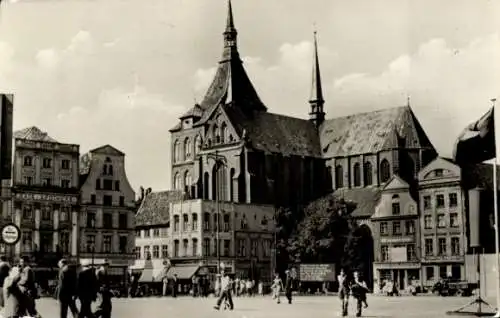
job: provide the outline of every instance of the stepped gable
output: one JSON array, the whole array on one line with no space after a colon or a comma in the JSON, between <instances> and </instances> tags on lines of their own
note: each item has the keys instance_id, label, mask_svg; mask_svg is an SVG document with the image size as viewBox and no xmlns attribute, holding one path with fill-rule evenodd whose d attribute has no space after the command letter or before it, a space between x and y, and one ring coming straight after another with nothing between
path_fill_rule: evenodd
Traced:
<instances>
[{"instance_id":1,"label":"stepped gable","mask_svg":"<svg viewBox=\"0 0 500 318\"><path fill-rule=\"evenodd\" d=\"M135 217L135 222L136 226L145 226L164 225L169 223L170 202L171 203L184 200L186 197L182 191L170 190L167 191L153 192L147 195L143 200Z\"/></svg>"},{"instance_id":2,"label":"stepped gable","mask_svg":"<svg viewBox=\"0 0 500 318\"><path fill-rule=\"evenodd\" d=\"M48 135L48 133L44 132L37 127L33 126L14 132L14 138L17 139L21 139L33 141L48 142L54 143L58 143L58 141Z\"/></svg>"}]
</instances>

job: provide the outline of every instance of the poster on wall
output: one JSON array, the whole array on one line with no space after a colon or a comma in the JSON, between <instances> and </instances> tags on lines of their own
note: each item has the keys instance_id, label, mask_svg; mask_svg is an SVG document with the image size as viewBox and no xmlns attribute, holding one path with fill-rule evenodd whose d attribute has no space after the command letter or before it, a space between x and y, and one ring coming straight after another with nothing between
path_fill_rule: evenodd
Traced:
<instances>
[{"instance_id":1,"label":"poster on wall","mask_svg":"<svg viewBox=\"0 0 500 318\"><path fill-rule=\"evenodd\" d=\"M390 251L390 258L392 262L406 262L407 260L407 252L406 247L392 247Z\"/></svg>"},{"instance_id":2,"label":"poster on wall","mask_svg":"<svg viewBox=\"0 0 500 318\"><path fill-rule=\"evenodd\" d=\"M300 281L314 282L335 281L336 279L335 268L335 264L300 264L298 276Z\"/></svg>"}]
</instances>

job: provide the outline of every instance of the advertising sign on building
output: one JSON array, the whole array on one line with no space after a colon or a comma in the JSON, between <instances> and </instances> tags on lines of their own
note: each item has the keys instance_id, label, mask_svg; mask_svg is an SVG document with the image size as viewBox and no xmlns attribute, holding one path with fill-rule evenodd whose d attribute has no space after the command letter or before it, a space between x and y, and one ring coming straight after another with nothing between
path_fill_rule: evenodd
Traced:
<instances>
[{"instance_id":1,"label":"advertising sign on building","mask_svg":"<svg viewBox=\"0 0 500 318\"><path fill-rule=\"evenodd\" d=\"M393 262L407 262L407 252L406 247L392 247L390 251L390 260Z\"/></svg>"},{"instance_id":2,"label":"advertising sign on building","mask_svg":"<svg viewBox=\"0 0 500 318\"><path fill-rule=\"evenodd\" d=\"M300 264L299 269L299 280L305 282L314 282L335 281L336 279L335 268L335 264Z\"/></svg>"}]
</instances>

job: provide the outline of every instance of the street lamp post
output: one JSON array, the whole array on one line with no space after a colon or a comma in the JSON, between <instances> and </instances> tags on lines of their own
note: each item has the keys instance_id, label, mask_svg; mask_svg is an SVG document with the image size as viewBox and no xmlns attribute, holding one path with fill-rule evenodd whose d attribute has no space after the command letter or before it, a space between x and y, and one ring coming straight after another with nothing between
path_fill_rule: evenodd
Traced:
<instances>
[{"instance_id":1,"label":"street lamp post","mask_svg":"<svg viewBox=\"0 0 500 318\"><path fill-rule=\"evenodd\" d=\"M90 251L92 252L91 257L91 261L92 267L94 267L95 251L95 247L96 241L95 243L95 239L94 237L94 241L91 246L92 250ZM93 218L91 221L91 226L94 230L95 228L95 221Z\"/></svg>"},{"instance_id":2,"label":"street lamp post","mask_svg":"<svg viewBox=\"0 0 500 318\"><path fill-rule=\"evenodd\" d=\"M221 167L226 166L226 158L221 155L220 156L216 150L215 153L207 155L207 162L209 158L210 159L214 160L215 164L215 172L213 176L215 179L215 193L216 215L216 241L217 269L217 273L220 273L220 214L220 200L219 196L220 188L219 178L217 176Z\"/></svg>"}]
</instances>

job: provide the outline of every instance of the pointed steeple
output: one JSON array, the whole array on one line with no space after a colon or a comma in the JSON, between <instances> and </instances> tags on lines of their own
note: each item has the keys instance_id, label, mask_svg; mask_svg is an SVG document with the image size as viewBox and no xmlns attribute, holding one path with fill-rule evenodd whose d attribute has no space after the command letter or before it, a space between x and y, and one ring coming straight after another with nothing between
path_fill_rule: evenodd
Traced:
<instances>
[{"instance_id":1,"label":"pointed steeple","mask_svg":"<svg viewBox=\"0 0 500 318\"><path fill-rule=\"evenodd\" d=\"M311 106L311 110L309 114L310 120L314 122L316 126L321 125L325 118L325 114L323 109L324 101L323 97L322 86L318 53L317 37L317 33L315 29L314 34L314 45L313 60L312 81L311 92L309 102Z\"/></svg>"},{"instance_id":2,"label":"pointed steeple","mask_svg":"<svg viewBox=\"0 0 500 318\"><path fill-rule=\"evenodd\" d=\"M225 32L223 33L224 39L224 51L223 58L239 58L237 47L237 30L235 29L232 8L231 0L228 0L228 10L227 15Z\"/></svg>"},{"instance_id":3,"label":"pointed steeple","mask_svg":"<svg viewBox=\"0 0 500 318\"><path fill-rule=\"evenodd\" d=\"M200 106L205 110L220 104L229 104L234 105L249 114L255 111L267 111L267 109L261 101L243 66L237 47L237 32L234 23L231 0L228 0L228 6L225 30L223 31L224 45L221 61L219 61L219 65L213 80Z\"/></svg>"}]
</instances>

